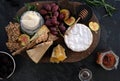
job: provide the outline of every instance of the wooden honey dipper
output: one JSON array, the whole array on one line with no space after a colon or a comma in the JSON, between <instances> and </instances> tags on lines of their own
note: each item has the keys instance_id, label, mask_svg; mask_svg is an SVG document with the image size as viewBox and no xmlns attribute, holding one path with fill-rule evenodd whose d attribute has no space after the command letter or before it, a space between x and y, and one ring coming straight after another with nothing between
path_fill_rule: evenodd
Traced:
<instances>
[{"instance_id":1,"label":"wooden honey dipper","mask_svg":"<svg viewBox=\"0 0 120 81\"><path fill-rule=\"evenodd\" d=\"M80 11L79 16L75 22L65 34L69 34L68 33L74 26L80 19L84 19L88 14L88 11L86 9L82 9L84 10Z\"/></svg>"}]
</instances>

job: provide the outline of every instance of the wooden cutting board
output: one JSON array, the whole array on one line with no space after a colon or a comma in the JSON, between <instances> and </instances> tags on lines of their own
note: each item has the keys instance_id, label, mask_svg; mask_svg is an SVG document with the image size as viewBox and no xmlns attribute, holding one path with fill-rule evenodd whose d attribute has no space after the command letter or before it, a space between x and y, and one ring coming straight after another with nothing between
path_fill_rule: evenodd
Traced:
<instances>
[{"instance_id":1,"label":"wooden cutting board","mask_svg":"<svg viewBox=\"0 0 120 81\"><path fill-rule=\"evenodd\" d=\"M63 38L61 38L54 42L54 43L49 49L44 56L40 61L40 62L45 63L50 62L50 57L54 46L55 47L58 43L60 44L64 47L66 51L67 59L62 62L75 62L80 61L84 59L90 55L96 47L99 41L100 37L100 28L97 33L93 31L92 30L93 36L93 42L91 46L85 51L81 52L74 52L67 48L64 42ZM69 2L69 6L67 6L65 7L67 8L71 9L69 10L73 12L72 14L76 16L77 19L78 14L75 12L79 11L79 10L81 6L82 5L83 5L82 3L78 2ZM92 12L87 20L81 21L81 23L88 25L88 24L90 21L94 21L98 23L99 25L99 22L97 18L94 13L95 12ZM35 5L39 10L41 8L43 4L47 3L51 3L54 1L41 1L43 2L39 1L41 2L34 2L29 4ZM17 16L19 16L23 14L26 10L26 7L22 7L17 13ZM62 6L61 7L64 7L66 6L64 5L63 6L61 4L63 3L58 3ZM70 7L71 6L73 7Z\"/></svg>"}]
</instances>

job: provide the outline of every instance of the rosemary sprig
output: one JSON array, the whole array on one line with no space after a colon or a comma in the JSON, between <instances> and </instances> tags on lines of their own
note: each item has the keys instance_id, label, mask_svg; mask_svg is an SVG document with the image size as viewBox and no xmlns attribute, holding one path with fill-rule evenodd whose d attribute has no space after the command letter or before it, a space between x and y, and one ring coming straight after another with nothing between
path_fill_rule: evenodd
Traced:
<instances>
[{"instance_id":1,"label":"rosemary sprig","mask_svg":"<svg viewBox=\"0 0 120 81\"><path fill-rule=\"evenodd\" d=\"M85 0L85 1L88 5L97 6L103 6L104 7L106 11L109 16L112 16L113 12L117 9L111 5L105 2L107 1L103 0Z\"/></svg>"}]
</instances>

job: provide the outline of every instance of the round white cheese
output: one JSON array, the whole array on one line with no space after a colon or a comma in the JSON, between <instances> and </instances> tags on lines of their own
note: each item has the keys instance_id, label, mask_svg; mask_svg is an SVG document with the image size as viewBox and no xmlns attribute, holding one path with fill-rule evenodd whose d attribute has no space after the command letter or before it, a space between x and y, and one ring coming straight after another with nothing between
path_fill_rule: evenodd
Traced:
<instances>
[{"instance_id":1,"label":"round white cheese","mask_svg":"<svg viewBox=\"0 0 120 81\"><path fill-rule=\"evenodd\" d=\"M72 51L79 52L87 50L89 48L93 41L93 35L91 31L86 25L82 24L75 24L73 28L71 29L72 28L68 28L66 32L68 33L66 35L65 33L64 40L68 48L70 48Z\"/></svg>"},{"instance_id":2,"label":"round white cheese","mask_svg":"<svg viewBox=\"0 0 120 81\"><path fill-rule=\"evenodd\" d=\"M24 13L21 17L20 24L21 22L21 29L26 32L26 33L31 34L35 33L39 26L40 27L42 24L43 26L44 21L42 17L38 12L34 11L28 11Z\"/></svg>"}]
</instances>

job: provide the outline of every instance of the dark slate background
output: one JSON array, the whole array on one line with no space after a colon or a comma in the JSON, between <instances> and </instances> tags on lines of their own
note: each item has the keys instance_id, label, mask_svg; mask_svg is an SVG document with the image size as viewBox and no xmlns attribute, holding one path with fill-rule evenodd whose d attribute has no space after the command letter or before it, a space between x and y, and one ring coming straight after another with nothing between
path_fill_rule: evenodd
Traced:
<instances>
[{"instance_id":1,"label":"dark slate background","mask_svg":"<svg viewBox=\"0 0 120 81\"><path fill-rule=\"evenodd\" d=\"M104 15L106 14L104 9L101 7L93 7L93 9L100 22L101 28L101 38L99 43L97 47L91 55L85 59L79 62L71 63L63 63L57 64L45 63L41 63L35 64L30 60L22 56L17 56L15 57L17 68L16 66L16 70L13 76L6 81L80 81L78 77L78 74L80 70L80 67L84 67L90 69L93 73L93 81L120 81L120 65L119 65L117 70L107 71L103 69L98 65L97 65L95 61L96 61L97 52L102 50L109 49L113 50L119 57L120 55L120 8L120 0L107 0L109 4L113 5L117 10L113 15L112 17L106 16ZM0 50L3 51L9 52L5 45L7 38L4 27L11 21L13 20L13 18L18 10L23 6L24 6L24 3L36 1L38 0L0 0ZM73 0L71 1L76 1L80 2L80 0Z\"/></svg>"}]
</instances>

